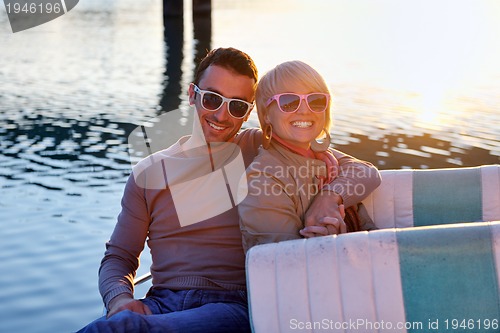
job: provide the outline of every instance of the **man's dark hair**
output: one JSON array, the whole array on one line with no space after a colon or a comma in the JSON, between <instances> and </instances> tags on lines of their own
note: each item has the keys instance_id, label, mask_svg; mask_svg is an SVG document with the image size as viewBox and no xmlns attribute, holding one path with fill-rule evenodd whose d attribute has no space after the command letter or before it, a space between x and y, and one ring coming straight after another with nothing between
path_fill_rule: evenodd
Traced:
<instances>
[{"instance_id":1,"label":"man's dark hair","mask_svg":"<svg viewBox=\"0 0 500 333\"><path fill-rule=\"evenodd\" d=\"M196 70L194 80L194 84L198 85L205 70L211 65L216 65L234 71L239 74L247 76L255 80L256 84L258 77L257 67L251 58L245 53L237 49L231 47L229 48L219 48L211 50L201 61Z\"/></svg>"}]
</instances>

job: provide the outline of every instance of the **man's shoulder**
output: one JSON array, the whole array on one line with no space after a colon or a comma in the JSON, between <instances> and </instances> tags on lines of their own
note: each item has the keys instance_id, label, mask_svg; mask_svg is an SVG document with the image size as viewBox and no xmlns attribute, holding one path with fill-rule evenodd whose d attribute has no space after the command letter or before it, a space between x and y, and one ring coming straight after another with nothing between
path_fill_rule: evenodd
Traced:
<instances>
[{"instance_id":1,"label":"man's shoulder","mask_svg":"<svg viewBox=\"0 0 500 333\"><path fill-rule=\"evenodd\" d=\"M241 131L236 135L234 143L241 145L244 144L250 144L254 145L257 147L261 146L262 140L262 132L260 128L248 128Z\"/></svg>"},{"instance_id":2,"label":"man's shoulder","mask_svg":"<svg viewBox=\"0 0 500 333\"><path fill-rule=\"evenodd\" d=\"M237 134L233 142L239 146L243 154L246 167L250 164L258 154L258 150L262 143L262 131L258 128L249 128L243 130Z\"/></svg>"}]
</instances>

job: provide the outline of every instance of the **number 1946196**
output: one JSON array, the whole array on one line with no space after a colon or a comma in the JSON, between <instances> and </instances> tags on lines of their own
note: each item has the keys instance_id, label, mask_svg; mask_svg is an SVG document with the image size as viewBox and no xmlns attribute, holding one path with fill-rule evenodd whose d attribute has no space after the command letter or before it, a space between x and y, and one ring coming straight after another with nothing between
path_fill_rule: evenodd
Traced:
<instances>
[{"instance_id":1,"label":"number 1946196","mask_svg":"<svg viewBox=\"0 0 500 333\"><path fill-rule=\"evenodd\" d=\"M455 330L459 329L470 330L476 330L480 329L491 330L489 329L496 330L499 328L499 320L497 319L489 320L491 319L485 319L481 320L481 319L476 320L472 319L467 320L465 319L461 320L455 319L446 319L444 321L446 329L450 329Z\"/></svg>"},{"instance_id":2,"label":"number 1946196","mask_svg":"<svg viewBox=\"0 0 500 333\"><path fill-rule=\"evenodd\" d=\"M48 13L46 14L54 13L58 14L63 10L60 3L54 3L56 4L49 3L41 4L43 3L36 4L38 3L24 3L23 5L19 3L6 3L7 14L13 13L17 14L21 13L30 14L39 14Z\"/></svg>"}]
</instances>

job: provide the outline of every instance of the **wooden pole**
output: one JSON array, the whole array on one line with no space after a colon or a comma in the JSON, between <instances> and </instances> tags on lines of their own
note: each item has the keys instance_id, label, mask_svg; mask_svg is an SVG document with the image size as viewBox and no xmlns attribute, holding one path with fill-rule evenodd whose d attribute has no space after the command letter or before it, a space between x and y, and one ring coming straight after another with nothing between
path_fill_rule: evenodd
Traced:
<instances>
[{"instance_id":1,"label":"wooden pole","mask_svg":"<svg viewBox=\"0 0 500 333\"><path fill-rule=\"evenodd\" d=\"M163 0L163 16L167 18L168 17L182 17L184 11L183 0ZM192 0L192 7L193 15L206 15L211 13L211 0Z\"/></svg>"},{"instance_id":2,"label":"wooden pole","mask_svg":"<svg viewBox=\"0 0 500 333\"><path fill-rule=\"evenodd\" d=\"M163 14L164 18L175 17L182 17L183 15L183 0L163 0Z\"/></svg>"}]
</instances>

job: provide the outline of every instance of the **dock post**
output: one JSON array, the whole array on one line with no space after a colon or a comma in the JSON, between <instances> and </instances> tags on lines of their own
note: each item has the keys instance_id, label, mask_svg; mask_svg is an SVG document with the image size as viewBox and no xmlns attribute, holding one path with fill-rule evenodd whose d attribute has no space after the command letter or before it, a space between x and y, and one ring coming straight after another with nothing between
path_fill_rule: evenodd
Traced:
<instances>
[{"instance_id":1,"label":"dock post","mask_svg":"<svg viewBox=\"0 0 500 333\"><path fill-rule=\"evenodd\" d=\"M164 18L175 17L183 17L183 0L163 0L163 14Z\"/></svg>"},{"instance_id":2,"label":"dock post","mask_svg":"<svg viewBox=\"0 0 500 333\"><path fill-rule=\"evenodd\" d=\"M163 0L163 17L182 17L184 12L183 4L183 0ZM211 11L211 0L192 0L192 6L193 16L202 15L210 15Z\"/></svg>"}]
</instances>

